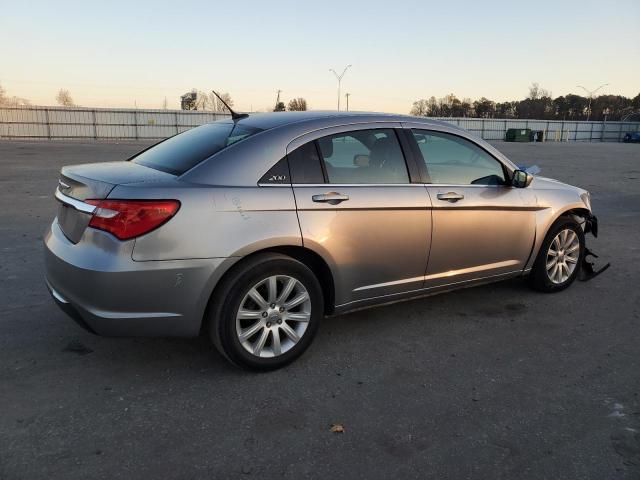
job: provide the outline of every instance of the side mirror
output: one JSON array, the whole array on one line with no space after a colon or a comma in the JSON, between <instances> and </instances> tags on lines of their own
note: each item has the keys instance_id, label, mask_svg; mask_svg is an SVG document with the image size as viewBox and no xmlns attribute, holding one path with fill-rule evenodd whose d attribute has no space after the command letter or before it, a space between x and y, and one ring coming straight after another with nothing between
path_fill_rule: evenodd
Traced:
<instances>
[{"instance_id":1,"label":"side mirror","mask_svg":"<svg viewBox=\"0 0 640 480\"><path fill-rule=\"evenodd\" d=\"M512 186L516 188L524 188L528 187L531 183L533 179L533 175L522 170L514 170L512 178Z\"/></svg>"}]
</instances>

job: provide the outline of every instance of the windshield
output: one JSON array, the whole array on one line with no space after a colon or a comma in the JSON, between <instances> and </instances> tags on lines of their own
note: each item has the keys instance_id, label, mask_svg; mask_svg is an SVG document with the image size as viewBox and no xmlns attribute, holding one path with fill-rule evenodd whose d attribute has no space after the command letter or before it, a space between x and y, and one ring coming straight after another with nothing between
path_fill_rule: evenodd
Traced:
<instances>
[{"instance_id":1,"label":"windshield","mask_svg":"<svg viewBox=\"0 0 640 480\"><path fill-rule=\"evenodd\" d=\"M167 139L142 152L131 159L134 163L176 175L180 175L221 150L262 130L257 128L240 125L233 123L213 123L197 127Z\"/></svg>"}]
</instances>

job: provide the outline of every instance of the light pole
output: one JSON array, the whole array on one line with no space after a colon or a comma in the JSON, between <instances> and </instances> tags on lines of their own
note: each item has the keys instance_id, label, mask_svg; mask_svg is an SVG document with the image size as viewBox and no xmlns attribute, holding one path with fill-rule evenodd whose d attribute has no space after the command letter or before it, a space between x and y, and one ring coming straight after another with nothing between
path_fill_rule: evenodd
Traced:
<instances>
[{"instance_id":1,"label":"light pole","mask_svg":"<svg viewBox=\"0 0 640 480\"><path fill-rule=\"evenodd\" d=\"M279 90L281 89L277 90L277 96L276 103L274 109L274 111L277 111L278 106L280 102L280 95L282 91L283 90Z\"/></svg>"},{"instance_id":2,"label":"light pole","mask_svg":"<svg viewBox=\"0 0 640 480\"><path fill-rule=\"evenodd\" d=\"M352 65L350 64L344 68L342 74L338 75L336 71L333 69L328 69L332 72L333 72L338 81L338 98L337 107L338 111L340 110L340 106L341 86L341 81L346 72Z\"/></svg>"},{"instance_id":3,"label":"light pole","mask_svg":"<svg viewBox=\"0 0 640 480\"><path fill-rule=\"evenodd\" d=\"M591 112L591 104L593 96L596 92L605 86L609 85L610 84L606 83L599 86L599 87L594 90L590 91L586 89L586 88L580 85L576 87L581 88L586 92L587 92L589 100L588 107L588 114L587 121L589 121Z\"/></svg>"}]
</instances>

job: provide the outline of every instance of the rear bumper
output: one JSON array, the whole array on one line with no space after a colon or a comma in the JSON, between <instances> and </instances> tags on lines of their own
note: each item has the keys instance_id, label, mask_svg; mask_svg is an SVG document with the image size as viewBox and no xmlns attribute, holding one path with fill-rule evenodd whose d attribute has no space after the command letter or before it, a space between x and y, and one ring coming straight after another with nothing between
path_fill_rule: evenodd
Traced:
<instances>
[{"instance_id":1,"label":"rear bumper","mask_svg":"<svg viewBox=\"0 0 640 480\"><path fill-rule=\"evenodd\" d=\"M177 336L186 337L198 335L208 299L219 274L218 269L225 258L135 262L131 257L134 241L119 242L107 233L91 229L86 231L79 243L73 245L64 235L55 219L44 238L45 255L46 283L57 305L66 313L88 330L101 335L114 336Z\"/></svg>"}]
</instances>

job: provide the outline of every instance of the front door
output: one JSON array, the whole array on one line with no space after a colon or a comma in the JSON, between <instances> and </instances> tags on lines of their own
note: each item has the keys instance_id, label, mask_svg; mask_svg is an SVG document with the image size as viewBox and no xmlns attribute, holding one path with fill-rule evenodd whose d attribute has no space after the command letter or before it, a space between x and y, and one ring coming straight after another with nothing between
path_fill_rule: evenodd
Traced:
<instances>
[{"instance_id":1,"label":"front door","mask_svg":"<svg viewBox=\"0 0 640 480\"><path fill-rule=\"evenodd\" d=\"M336 133L311 140L292 151L288 156L301 231L304 245L321 254L333 270L335 286L335 305L345 305L355 301L384 296L421 288L428 257L431 228L430 202L424 185L419 182L412 184L397 132L392 128L356 128L352 126L350 131Z\"/></svg>"},{"instance_id":2,"label":"front door","mask_svg":"<svg viewBox=\"0 0 640 480\"><path fill-rule=\"evenodd\" d=\"M425 288L452 285L469 281L518 273L522 271L530 255L535 237L535 224L536 198L531 190L507 186L507 173L503 164L477 144L463 137L448 133L425 130L411 130L425 165L428 177L427 189L433 204L433 228L430 258L425 277Z\"/></svg>"}]
</instances>

